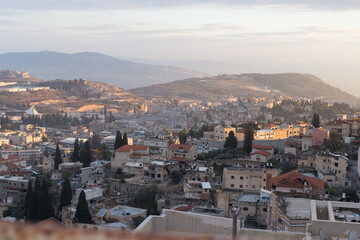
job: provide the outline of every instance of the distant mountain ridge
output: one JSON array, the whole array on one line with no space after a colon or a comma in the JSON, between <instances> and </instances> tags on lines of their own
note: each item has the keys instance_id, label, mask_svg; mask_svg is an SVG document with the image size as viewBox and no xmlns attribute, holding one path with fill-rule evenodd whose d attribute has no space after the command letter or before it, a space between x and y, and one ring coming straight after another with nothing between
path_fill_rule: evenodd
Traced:
<instances>
[{"instance_id":1,"label":"distant mountain ridge","mask_svg":"<svg viewBox=\"0 0 360 240\"><path fill-rule=\"evenodd\" d=\"M95 81L103 82L124 88L131 88L140 87L182 79L196 77L203 77L207 75L198 71L179 67L145 64L122 60L102 54L91 52L86 52L70 54L46 51L40 52L27 52L17 53L13 52L0 54L0 69L11 69L23 72L28 72L35 77L45 80L64 79L74 79L83 78Z\"/></svg>"},{"instance_id":2,"label":"distant mountain ridge","mask_svg":"<svg viewBox=\"0 0 360 240\"><path fill-rule=\"evenodd\" d=\"M331 86L312 74L287 73L277 74L254 74L226 75L221 75L213 77L187 79L163 84L159 84L147 87L132 89L129 91L135 94L145 96L159 96L166 97L177 96L181 98L196 99L208 99L214 96L225 96L229 95L247 97L273 96L278 95L313 99L314 98L322 98L338 100L356 100L357 98L352 95L337 88Z\"/></svg>"}]
</instances>

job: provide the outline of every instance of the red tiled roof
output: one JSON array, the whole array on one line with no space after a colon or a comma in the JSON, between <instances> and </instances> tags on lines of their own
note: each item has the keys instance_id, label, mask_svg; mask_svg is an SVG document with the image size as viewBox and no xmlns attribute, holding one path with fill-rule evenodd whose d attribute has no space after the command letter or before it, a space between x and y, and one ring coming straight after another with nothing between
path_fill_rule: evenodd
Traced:
<instances>
[{"instance_id":1,"label":"red tiled roof","mask_svg":"<svg viewBox=\"0 0 360 240\"><path fill-rule=\"evenodd\" d=\"M327 132L329 131L325 129L321 127L317 129Z\"/></svg>"},{"instance_id":2,"label":"red tiled roof","mask_svg":"<svg viewBox=\"0 0 360 240\"><path fill-rule=\"evenodd\" d=\"M176 208L175 210L180 211L190 211L193 207L194 209L194 205L189 205L191 206L184 206Z\"/></svg>"},{"instance_id":3,"label":"red tiled roof","mask_svg":"<svg viewBox=\"0 0 360 240\"><path fill-rule=\"evenodd\" d=\"M148 146L140 145L125 145L121 147L116 150L116 152L130 152L131 150L136 151L136 150L145 151L148 149Z\"/></svg>"},{"instance_id":4,"label":"red tiled roof","mask_svg":"<svg viewBox=\"0 0 360 240\"><path fill-rule=\"evenodd\" d=\"M297 147L297 143L295 142L287 142L286 141L285 146L290 147Z\"/></svg>"},{"instance_id":5,"label":"red tiled roof","mask_svg":"<svg viewBox=\"0 0 360 240\"><path fill-rule=\"evenodd\" d=\"M170 150L175 150L182 149L187 151L191 150L192 146L193 147L192 145L182 144L173 144L170 146Z\"/></svg>"},{"instance_id":6,"label":"red tiled roof","mask_svg":"<svg viewBox=\"0 0 360 240\"><path fill-rule=\"evenodd\" d=\"M178 157L173 157L169 160L174 161L185 162L189 160L190 159Z\"/></svg>"},{"instance_id":7,"label":"red tiled roof","mask_svg":"<svg viewBox=\"0 0 360 240\"><path fill-rule=\"evenodd\" d=\"M19 160L22 158L16 155L9 154L7 157L8 158L3 158L0 154L0 163L1 161L14 160L18 160L19 158Z\"/></svg>"},{"instance_id":8,"label":"red tiled roof","mask_svg":"<svg viewBox=\"0 0 360 240\"><path fill-rule=\"evenodd\" d=\"M262 150L258 151L257 151L250 153L250 155L254 155L258 154L262 155L266 157L270 155L270 153L266 151Z\"/></svg>"},{"instance_id":9,"label":"red tiled roof","mask_svg":"<svg viewBox=\"0 0 360 240\"><path fill-rule=\"evenodd\" d=\"M331 126L340 126L346 121L338 120L334 120L332 121L327 123L324 125Z\"/></svg>"},{"instance_id":10,"label":"red tiled roof","mask_svg":"<svg viewBox=\"0 0 360 240\"><path fill-rule=\"evenodd\" d=\"M270 145L252 145L252 148L255 149L261 149L268 150L272 150L274 147Z\"/></svg>"},{"instance_id":11,"label":"red tiled roof","mask_svg":"<svg viewBox=\"0 0 360 240\"><path fill-rule=\"evenodd\" d=\"M307 181L306 182L310 185L308 186L314 189L316 188L320 188L324 189L324 181L320 180L314 178L308 177L296 171L291 171L291 172L275 177L270 180L271 184L271 185L275 185L277 187L285 187L302 189L303 187L303 183L302 179Z\"/></svg>"},{"instance_id":12,"label":"red tiled roof","mask_svg":"<svg viewBox=\"0 0 360 240\"><path fill-rule=\"evenodd\" d=\"M201 193L201 199L204 200L209 200L210 195L208 194L210 193Z\"/></svg>"}]
</instances>

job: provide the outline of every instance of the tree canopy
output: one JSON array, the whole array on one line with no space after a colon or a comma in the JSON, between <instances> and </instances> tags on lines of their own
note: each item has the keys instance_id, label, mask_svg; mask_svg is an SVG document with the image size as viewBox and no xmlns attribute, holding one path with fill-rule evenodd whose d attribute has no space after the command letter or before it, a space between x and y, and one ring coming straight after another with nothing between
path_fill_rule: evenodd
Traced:
<instances>
[{"instance_id":1,"label":"tree canopy","mask_svg":"<svg viewBox=\"0 0 360 240\"><path fill-rule=\"evenodd\" d=\"M63 207L71 204L72 197L72 191L70 182L68 178L65 178L62 184L62 188L60 198L60 203L59 208L60 212Z\"/></svg>"},{"instance_id":2,"label":"tree canopy","mask_svg":"<svg viewBox=\"0 0 360 240\"><path fill-rule=\"evenodd\" d=\"M248 123L245 128L244 145L243 147L245 151L249 154L252 152L252 141L254 140L254 136L253 125L252 123Z\"/></svg>"},{"instance_id":3,"label":"tree canopy","mask_svg":"<svg viewBox=\"0 0 360 240\"><path fill-rule=\"evenodd\" d=\"M90 145L89 141L86 141L84 145L84 148L81 150L80 155L80 162L83 163L83 166L86 167L90 166L90 164L92 161L92 156L91 152Z\"/></svg>"},{"instance_id":4,"label":"tree canopy","mask_svg":"<svg viewBox=\"0 0 360 240\"><path fill-rule=\"evenodd\" d=\"M122 135L120 131L117 131L114 145L114 151L121 147L122 145L123 140Z\"/></svg>"},{"instance_id":5,"label":"tree canopy","mask_svg":"<svg viewBox=\"0 0 360 240\"><path fill-rule=\"evenodd\" d=\"M170 179L171 179L173 183L178 184L181 180L183 176L181 172L177 170L174 170L170 172Z\"/></svg>"},{"instance_id":6,"label":"tree canopy","mask_svg":"<svg viewBox=\"0 0 360 240\"><path fill-rule=\"evenodd\" d=\"M80 193L77 205L75 217L77 222L82 223L89 224L93 223L90 212L89 213L88 205L86 199L85 193L84 191L80 191L82 192Z\"/></svg>"},{"instance_id":7,"label":"tree canopy","mask_svg":"<svg viewBox=\"0 0 360 240\"><path fill-rule=\"evenodd\" d=\"M60 151L59 144L58 142L56 146L55 161L54 159L55 167L54 165L55 169L58 169L59 164L63 163L62 162L61 154Z\"/></svg>"},{"instance_id":8,"label":"tree canopy","mask_svg":"<svg viewBox=\"0 0 360 240\"><path fill-rule=\"evenodd\" d=\"M46 181L44 178L41 185L41 188L39 202L37 209L37 219L41 221L42 220L44 220L54 216L55 215L53 206L52 205L49 195L49 194Z\"/></svg>"},{"instance_id":9,"label":"tree canopy","mask_svg":"<svg viewBox=\"0 0 360 240\"><path fill-rule=\"evenodd\" d=\"M314 128L319 128L320 126L320 116L315 112L313 115L312 122L311 122Z\"/></svg>"},{"instance_id":10,"label":"tree canopy","mask_svg":"<svg viewBox=\"0 0 360 240\"><path fill-rule=\"evenodd\" d=\"M79 157L79 153L80 149L79 142L78 138L76 138L74 144L74 149L72 155L72 160L73 162L77 162L80 161Z\"/></svg>"},{"instance_id":11,"label":"tree canopy","mask_svg":"<svg viewBox=\"0 0 360 240\"><path fill-rule=\"evenodd\" d=\"M229 150L232 149L236 149L238 144L237 138L236 137L233 131L230 131L228 135L228 138L227 136L224 144L224 148L229 149Z\"/></svg>"},{"instance_id":12,"label":"tree canopy","mask_svg":"<svg viewBox=\"0 0 360 240\"><path fill-rule=\"evenodd\" d=\"M186 144L187 140L187 135L188 135L185 129L184 129L179 133L178 137L179 137L180 144Z\"/></svg>"}]
</instances>

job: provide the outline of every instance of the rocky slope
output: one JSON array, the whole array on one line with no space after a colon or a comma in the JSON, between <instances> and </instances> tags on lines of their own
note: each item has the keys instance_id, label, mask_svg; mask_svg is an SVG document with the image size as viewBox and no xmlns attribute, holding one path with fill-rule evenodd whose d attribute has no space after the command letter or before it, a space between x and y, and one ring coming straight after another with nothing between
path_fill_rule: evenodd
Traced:
<instances>
[{"instance_id":1,"label":"rocky slope","mask_svg":"<svg viewBox=\"0 0 360 240\"><path fill-rule=\"evenodd\" d=\"M41 112L56 112L60 111L67 112L83 112L102 111L106 105L107 110L113 112L114 114L119 113L130 112L135 109L139 111L143 109L145 103L144 99L133 94L124 89L107 84L85 80L55 80L36 84L37 87L48 87L50 88L36 91L12 92L1 92L0 97L0 103L16 107L24 105L33 105Z\"/></svg>"},{"instance_id":2,"label":"rocky slope","mask_svg":"<svg viewBox=\"0 0 360 240\"><path fill-rule=\"evenodd\" d=\"M321 98L337 100L357 100L354 96L339 89L331 86L320 79L310 74L286 73L282 74L252 74L230 75L220 75L215 77L195 78L172 82L163 84L159 84L147 87L132 89L130 91L135 94L145 96L156 96L169 97L176 96L181 98L198 99L208 99L211 97L224 96L228 95L246 97L259 96L271 96L280 95L305 98L313 99L314 98Z\"/></svg>"}]
</instances>

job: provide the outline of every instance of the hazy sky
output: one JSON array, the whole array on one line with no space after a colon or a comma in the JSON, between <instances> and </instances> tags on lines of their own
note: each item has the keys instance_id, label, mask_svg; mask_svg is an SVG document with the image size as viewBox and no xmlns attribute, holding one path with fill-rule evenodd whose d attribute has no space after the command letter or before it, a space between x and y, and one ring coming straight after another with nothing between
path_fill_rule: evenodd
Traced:
<instances>
[{"instance_id":1,"label":"hazy sky","mask_svg":"<svg viewBox=\"0 0 360 240\"><path fill-rule=\"evenodd\" d=\"M360 82L357 78L360 74L360 7L360 1L332 0L289 0L285 1L267 0L224 0L220 1L210 0L166 0L40 0L0 0L0 53L15 51L39 51L46 50L68 52L94 51L118 57L124 57L180 61L208 61L247 64L277 71L307 72L316 74L333 84L356 93L360 91Z\"/></svg>"}]
</instances>

